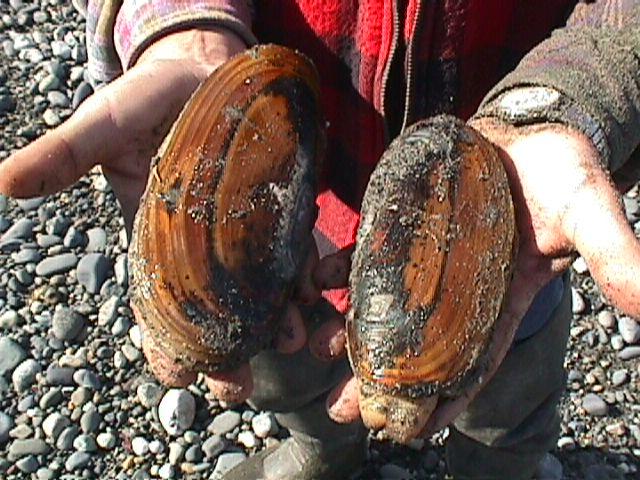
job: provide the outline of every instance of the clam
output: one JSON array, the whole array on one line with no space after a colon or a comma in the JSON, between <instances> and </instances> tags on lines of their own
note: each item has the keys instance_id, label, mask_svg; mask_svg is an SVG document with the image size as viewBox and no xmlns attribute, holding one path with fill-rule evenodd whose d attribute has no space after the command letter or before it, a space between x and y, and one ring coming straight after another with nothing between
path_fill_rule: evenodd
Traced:
<instances>
[{"instance_id":1,"label":"clam","mask_svg":"<svg viewBox=\"0 0 640 480\"><path fill-rule=\"evenodd\" d=\"M352 307L347 318L347 345L352 366L360 385L360 409L365 425L398 442L407 442L420 433L440 398L456 398L481 379L487 367L488 352L510 281L516 252L516 232L513 207L506 173L495 148L477 132L454 117L440 116L413 125L391 144L371 177L365 194L350 279Z\"/></svg>"},{"instance_id":2,"label":"clam","mask_svg":"<svg viewBox=\"0 0 640 480\"><path fill-rule=\"evenodd\" d=\"M152 164L147 186L136 215L129 257L131 276L131 305L149 340L169 364L179 365L187 371L226 371L234 369L262 349L272 346L277 324L312 241L311 232L316 216L317 174L324 144L324 125L319 105L319 84L316 70L307 58L287 48L272 45L257 47L235 57L213 72L191 97L165 140Z\"/></svg>"}]
</instances>

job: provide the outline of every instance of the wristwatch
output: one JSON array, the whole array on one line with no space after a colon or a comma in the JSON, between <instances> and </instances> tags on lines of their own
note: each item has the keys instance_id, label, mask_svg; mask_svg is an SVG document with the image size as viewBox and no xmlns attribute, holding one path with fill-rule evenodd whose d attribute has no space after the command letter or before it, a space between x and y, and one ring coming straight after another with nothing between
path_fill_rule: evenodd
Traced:
<instances>
[{"instance_id":1,"label":"wristwatch","mask_svg":"<svg viewBox=\"0 0 640 480\"><path fill-rule=\"evenodd\" d=\"M557 123L574 128L588 137L593 143L606 165L610 152L606 136L603 129L597 121L572 99L554 88L543 86L520 86L505 91L490 99L483 102L474 118L492 117L515 126L529 125L546 122Z\"/></svg>"}]
</instances>

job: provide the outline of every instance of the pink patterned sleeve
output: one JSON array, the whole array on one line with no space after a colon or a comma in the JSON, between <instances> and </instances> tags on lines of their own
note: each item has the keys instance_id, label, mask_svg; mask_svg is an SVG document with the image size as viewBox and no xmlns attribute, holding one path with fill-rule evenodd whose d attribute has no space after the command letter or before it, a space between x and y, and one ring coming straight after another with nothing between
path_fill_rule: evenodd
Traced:
<instances>
[{"instance_id":1,"label":"pink patterned sleeve","mask_svg":"<svg viewBox=\"0 0 640 480\"><path fill-rule=\"evenodd\" d=\"M96 84L110 81L132 66L147 46L157 39L171 32L192 27L211 27L215 26L228 28L239 36L250 46L257 42L251 30L252 10L250 0L90 0L87 9L87 32L88 66L90 75Z\"/></svg>"}]
</instances>

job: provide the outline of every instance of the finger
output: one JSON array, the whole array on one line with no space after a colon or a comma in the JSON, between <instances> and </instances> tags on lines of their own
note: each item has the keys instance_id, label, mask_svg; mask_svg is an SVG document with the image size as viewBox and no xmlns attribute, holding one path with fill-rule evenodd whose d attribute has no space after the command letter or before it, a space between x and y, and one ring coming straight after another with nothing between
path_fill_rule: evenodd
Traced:
<instances>
[{"instance_id":1,"label":"finger","mask_svg":"<svg viewBox=\"0 0 640 480\"><path fill-rule=\"evenodd\" d=\"M608 299L627 314L640 318L640 244L627 221L619 195L610 182L605 172L594 166L580 189L574 193L573 200L564 217L563 228L566 236L572 240L577 250L585 259L592 275Z\"/></svg>"},{"instance_id":2,"label":"finger","mask_svg":"<svg viewBox=\"0 0 640 480\"><path fill-rule=\"evenodd\" d=\"M295 304L289 303L285 311L285 313L278 326L278 330L276 340L276 348L280 353L289 354L294 353L303 348L306 343L307 337L306 328L300 311Z\"/></svg>"},{"instance_id":3,"label":"finger","mask_svg":"<svg viewBox=\"0 0 640 480\"><path fill-rule=\"evenodd\" d=\"M314 281L318 288L322 290L345 287L347 286L351 263L351 257L355 247L351 246L341 250L334 254L326 256L319 261L313 275Z\"/></svg>"},{"instance_id":4,"label":"finger","mask_svg":"<svg viewBox=\"0 0 640 480\"><path fill-rule=\"evenodd\" d=\"M345 323L343 318L339 316L335 316L324 323L313 333L309 342L309 347L312 354L321 361L330 361L344 356L346 352L346 336Z\"/></svg>"},{"instance_id":5,"label":"finger","mask_svg":"<svg viewBox=\"0 0 640 480\"><path fill-rule=\"evenodd\" d=\"M111 155L115 146L121 142L115 142L114 128L111 119L108 97L116 86L109 85L87 99L73 116L60 126L11 156L0 165L0 192L17 197L26 197L50 194L71 184L107 155Z\"/></svg>"},{"instance_id":6,"label":"finger","mask_svg":"<svg viewBox=\"0 0 640 480\"><path fill-rule=\"evenodd\" d=\"M154 337L144 330L142 324L140 324L143 337L142 346L143 352L148 362L149 367L153 374L162 384L172 387L186 387L195 381L197 377L196 373L189 370L175 362L174 359L170 358L154 339Z\"/></svg>"},{"instance_id":7,"label":"finger","mask_svg":"<svg viewBox=\"0 0 640 480\"><path fill-rule=\"evenodd\" d=\"M306 305L312 305L320 299L321 295L321 289L314 283L313 274L319 261L318 252L314 242L310 250L298 279L294 296L295 300Z\"/></svg>"},{"instance_id":8,"label":"finger","mask_svg":"<svg viewBox=\"0 0 640 480\"><path fill-rule=\"evenodd\" d=\"M338 423L352 423L360 418L360 413L358 403L359 388L357 380L351 374L342 380L329 394L326 404L329 417Z\"/></svg>"},{"instance_id":9,"label":"finger","mask_svg":"<svg viewBox=\"0 0 640 480\"><path fill-rule=\"evenodd\" d=\"M227 402L240 403L246 401L251 395L253 388L253 379L250 366L247 362L232 372L211 372L205 376L205 382L209 389L216 398Z\"/></svg>"}]
</instances>

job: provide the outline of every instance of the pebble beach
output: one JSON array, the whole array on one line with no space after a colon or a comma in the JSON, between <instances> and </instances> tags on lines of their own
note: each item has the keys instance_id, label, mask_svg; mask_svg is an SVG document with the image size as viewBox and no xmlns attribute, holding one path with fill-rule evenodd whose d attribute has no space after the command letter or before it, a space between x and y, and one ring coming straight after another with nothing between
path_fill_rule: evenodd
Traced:
<instances>
[{"instance_id":1,"label":"pebble beach","mask_svg":"<svg viewBox=\"0 0 640 480\"><path fill-rule=\"evenodd\" d=\"M201 378L186 389L168 389L157 382L149 371L141 350L141 335L128 304L127 234L115 195L98 168L71 187L53 196L21 200L0 196L0 479L216 479L243 459L288 437L271 412L255 411L245 404L229 405L214 399ZM539 465L538 479L620 480L640 478L640 324L609 305L596 287L583 260L579 257L572 266L573 321L567 358L567 390L561 404L562 432L555 449ZM93 91L85 70L86 56L83 15L69 2L58 0L0 0L0 161L65 120ZM448 479L442 452L447 430L404 447L371 439L368 462L353 479ZM628 219L640 237L640 190L637 185L623 197Z\"/></svg>"}]
</instances>

